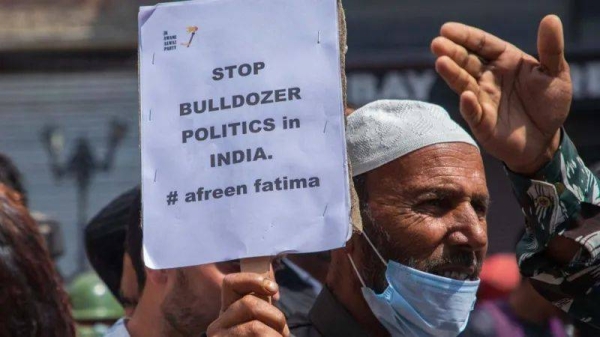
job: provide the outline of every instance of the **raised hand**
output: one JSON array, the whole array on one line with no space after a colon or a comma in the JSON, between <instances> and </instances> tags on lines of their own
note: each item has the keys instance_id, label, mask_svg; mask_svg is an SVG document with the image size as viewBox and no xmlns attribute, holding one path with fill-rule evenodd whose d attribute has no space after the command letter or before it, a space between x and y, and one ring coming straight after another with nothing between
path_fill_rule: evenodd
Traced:
<instances>
[{"instance_id":1,"label":"raised hand","mask_svg":"<svg viewBox=\"0 0 600 337\"><path fill-rule=\"evenodd\" d=\"M572 97L572 87L568 65L564 57L564 42L562 24L557 16L549 15L542 20L539 27L537 44L539 60L525 53L513 45L479 29L458 23L447 23L442 26L440 35L431 42L431 50L437 57L436 70L453 90L460 95L460 111L478 141L490 154L503 161L513 171L527 175L533 174L552 158L560 143L560 129L568 115Z\"/></svg>"},{"instance_id":2,"label":"raised hand","mask_svg":"<svg viewBox=\"0 0 600 337\"><path fill-rule=\"evenodd\" d=\"M223 282L221 312L219 318L209 325L207 332L208 337L258 336L273 337L288 337L290 333L284 314L268 302L260 298L273 296L278 293L278 288L275 282L261 275L253 273L237 273L227 275Z\"/></svg>"}]
</instances>

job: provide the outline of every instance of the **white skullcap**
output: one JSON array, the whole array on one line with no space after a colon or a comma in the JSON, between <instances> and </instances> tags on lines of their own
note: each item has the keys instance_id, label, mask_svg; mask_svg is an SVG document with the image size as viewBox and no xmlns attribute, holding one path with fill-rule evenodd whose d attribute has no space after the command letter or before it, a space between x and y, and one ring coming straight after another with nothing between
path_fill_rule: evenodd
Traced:
<instances>
[{"instance_id":1,"label":"white skullcap","mask_svg":"<svg viewBox=\"0 0 600 337\"><path fill-rule=\"evenodd\" d=\"M452 142L464 142L477 147L475 140L461 127L451 119L447 112L440 106L419 101L403 100L380 100L368 104L353 112L348 118L346 133L348 153L354 176L370 171L416 150L434 144Z\"/></svg>"}]
</instances>

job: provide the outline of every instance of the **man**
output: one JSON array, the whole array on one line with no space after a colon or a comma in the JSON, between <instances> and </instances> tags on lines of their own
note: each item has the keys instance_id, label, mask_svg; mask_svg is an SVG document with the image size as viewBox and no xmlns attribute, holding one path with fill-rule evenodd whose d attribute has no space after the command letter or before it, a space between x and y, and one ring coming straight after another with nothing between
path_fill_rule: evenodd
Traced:
<instances>
[{"instance_id":1,"label":"man","mask_svg":"<svg viewBox=\"0 0 600 337\"><path fill-rule=\"evenodd\" d=\"M359 109L349 117L347 134L349 153L355 177L354 181L360 202L365 233L355 232L346 247L332 252L332 260L325 287L317 299L307 321L289 327L296 336L392 336L406 335L456 336L464 326L475 299L480 265L487 249L486 222L488 195L482 161L477 147L469 135L450 119L445 110L430 104L411 101L377 101ZM209 330L209 336L226 335L240 329L241 324L231 325L224 321L228 315L227 310ZM285 334L285 326L273 320L261 333ZM227 277L224 290L245 285L246 280ZM249 299L242 298L230 307L241 306ZM260 304L253 304L251 308L256 309ZM444 288L455 289L445 293Z\"/></svg>"},{"instance_id":2,"label":"man","mask_svg":"<svg viewBox=\"0 0 600 337\"><path fill-rule=\"evenodd\" d=\"M127 227L134 200L139 192L139 187L135 187L119 195L97 213L90 221L86 227L84 236L87 255L91 265L113 294L122 304L126 312L126 316L130 316L134 309L139 297L138 287L135 277L135 273L128 258L124 259L126 244Z\"/></svg>"},{"instance_id":3,"label":"man","mask_svg":"<svg viewBox=\"0 0 600 337\"><path fill-rule=\"evenodd\" d=\"M207 329L208 325L218 317L221 297L221 285L226 274L239 272L239 263L235 261L166 270L153 270L145 267L143 262L142 251L143 234L141 224L141 194L138 187L134 194L130 209L126 238L126 253L123 262L125 267L130 263L133 268L137 285L137 291L141 294L132 315L118 321L105 336L110 337L132 336L155 337L199 336ZM121 288L123 293L127 292L126 288L129 283L122 279ZM122 275L125 277L126 267Z\"/></svg>"},{"instance_id":4,"label":"man","mask_svg":"<svg viewBox=\"0 0 600 337\"><path fill-rule=\"evenodd\" d=\"M199 336L206 331L208 325L218 317L220 308L222 283L226 274L238 273L240 269L238 261L232 261L165 270L152 270L144 266L142 255L142 247L143 235L140 221L141 196L138 188L131 204L131 211L127 228L123 270L120 286L121 299L136 298L134 294L140 294L133 311L115 324L107 334L106 337L137 336L151 337L192 336ZM318 281L308 282L309 274L290 261L286 261L278 276L286 286L281 293L289 298L276 305L295 320L305 319L308 309L314 300L311 284ZM328 254L311 254L299 258L296 256L291 259L308 269L313 275L320 275L324 264L328 263L323 256ZM306 261L313 261L313 269L305 266ZM290 269L292 263L297 269Z\"/></svg>"},{"instance_id":5,"label":"man","mask_svg":"<svg viewBox=\"0 0 600 337\"><path fill-rule=\"evenodd\" d=\"M160 326L161 318L158 307L159 303L153 290L146 286L146 276L145 267L142 260L142 232L140 224L140 215L141 203L140 188L136 187L132 192L129 204L127 218L125 222L125 227L124 252L121 258L122 260L123 270L120 281L120 294L123 302L126 308L126 316L115 323L105 336L110 337L115 337L142 336L146 333L145 329L152 331L156 330L160 331ZM136 327L136 322L139 325L140 320L146 320L145 324ZM127 307L132 308L127 311Z\"/></svg>"},{"instance_id":6,"label":"man","mask_svg":"<svg viewBox=\"0 0 600 337\"><path fill-rule=\"evenodd\" d=\"M162 299L160 308L164 321L162 333L155 335L168 337L183 336L200 336L212 321L218 317L221 289L221 285L225 276L230 273L239 272L239 263L232 261L226 262L166 270L153 270L147 269L148 280Z\"/></svg>"},{"instance_id":7,"label":"man","mask_svg":"<svg viewBox=\"0 0 600 337\"><path fill-rule=\"evenodd\" d=\"M444 143L431 140L455 132L445 114L438 112L415 123L413 115L436 108L389 102L369 104L350 116L348 123L349 153L360 198L366 236L355 234L344 248L334 252L327 283L311 312L309 323L291 328L297 336L455 336L465 327L477 287L479 265L487 247L485 216L487 207L487 192L481 159L477 150L465 137L451 137ZM569 111L572 93L568 67L563 55L562 25L556 16L550 16L541 21L538 41L539 61L494 36L461 24L449 24L442 26L442 36L433 41L432 50L439 56L435 68L451 87L461 95L461 112L483 148L506 164L512 179L527 182L516 187L521 202L538 245L528 234L529 245L521 244L521 270L525 261L543 258L533 253L544 251L554 264L540 265L559 272L569 270L565 265L575 261L579 271L586 271L586 291L594 291L592 277L594 269L586 270L581 267L597 265L596 241L589 239L598 231L597 222L585 221L596 213L581 207L580 218L580 224L573 229L585 232L584 240L578 239L573 231L564 237L555 237L557 226L565 219L556 217L550 208L558 201L555 186L544 183L535 185L528 177L534 176L549 163L556 170L556 153L560 160L568 159L567 163L583 184L565 180L561 189L561 206L579 206L579 201L598 201L597 183L583 168L566 136L559 131ZM242 273L225 278L222 303L223 313L209 328L209 336L260 334L271 336L288 335L288 329L279 313L263 301L253 299L247 294L268 295L278 292L263 276ZM538 280L547 284L569 282L565 279L544 274ZM599 309L590 299L578 313L596 313ZM555 196L538 195L541 185L553 190ZM581 186L579 199L572 199L572 192ZM582 289L563 290L557 287L554 292L576 292ZM559 174L550 178L561 180L565 175ZM569 307L573 300L562 304ZM382 266L386 261L385 275Z\"/></svg>"}]
</instances>

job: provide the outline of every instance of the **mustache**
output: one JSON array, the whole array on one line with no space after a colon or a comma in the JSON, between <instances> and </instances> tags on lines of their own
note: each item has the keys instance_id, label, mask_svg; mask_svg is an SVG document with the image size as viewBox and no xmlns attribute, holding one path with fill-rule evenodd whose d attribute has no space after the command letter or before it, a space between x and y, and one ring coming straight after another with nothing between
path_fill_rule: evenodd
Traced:
<instances>
[{"instance_id":1,"label":"mustache","mask_svg":"<svg viewBox=\"0 0 600 337\"><path fill-rule=\"evenodd\" d=\"M425 261L417 261L411 258L407 264L409 267L433 274L438 274L440 270L451 267L457 267L473 268L474 272L469 276L473 279L477 279L481 270L482 260L478 258L473 252L458 252L448 256L444 256L440 258L424 260Z\"/></svg>"}]
</instances>

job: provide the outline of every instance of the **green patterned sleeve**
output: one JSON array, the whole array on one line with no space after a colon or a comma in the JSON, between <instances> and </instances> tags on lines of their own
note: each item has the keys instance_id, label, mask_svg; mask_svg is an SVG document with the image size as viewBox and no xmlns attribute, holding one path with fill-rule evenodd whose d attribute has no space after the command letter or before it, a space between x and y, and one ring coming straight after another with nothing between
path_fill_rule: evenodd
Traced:
<instances>
[{"instance_id":1,"label":"green patterned sleeve","mask_svg":"<svg viewBox=\"0 0 600 337\"><path fill-rule=\"evenodd\" d=\"M517 246L517 254L520 271L523 275L531 278L532 283L541 294L560 308L579 319L600 327L600 286L600 180L585 166L572 142L563 130L560 148L551 161L531 178L527 178L506 170L516 196L526 220L526 232ZM578 243L580 249L568 265L561 265L544 253L550 241L557 236L562 236Z\"/></svg>"}]
</instances>

